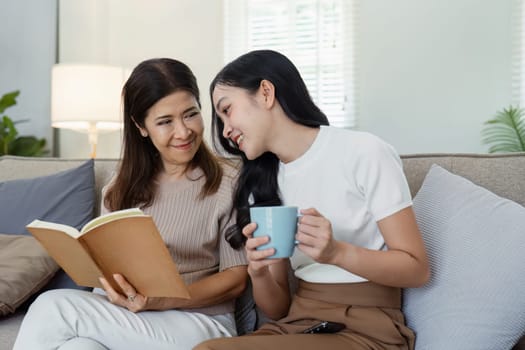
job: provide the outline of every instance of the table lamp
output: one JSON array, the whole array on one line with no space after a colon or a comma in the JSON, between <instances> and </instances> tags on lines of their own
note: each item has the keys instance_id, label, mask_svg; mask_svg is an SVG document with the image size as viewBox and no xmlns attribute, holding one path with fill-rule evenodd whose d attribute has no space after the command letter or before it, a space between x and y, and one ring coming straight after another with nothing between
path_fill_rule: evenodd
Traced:
<instances>
[{"instance_id":1,"label":"table lamp","mask_svg":"<svg viewBox=\"0 0 525 350\"><path fill-rule=\"evenodd\" d=\"M122 88L130 72L122 67L105 65L87 64L55 64L52 69L51 108L51 126L57 128L64 128L87 133L91 149L91 158L95 158L98 133L105 131L114 131L122 128L121 107L121 94Z\"/></svg>"}]
</instances>

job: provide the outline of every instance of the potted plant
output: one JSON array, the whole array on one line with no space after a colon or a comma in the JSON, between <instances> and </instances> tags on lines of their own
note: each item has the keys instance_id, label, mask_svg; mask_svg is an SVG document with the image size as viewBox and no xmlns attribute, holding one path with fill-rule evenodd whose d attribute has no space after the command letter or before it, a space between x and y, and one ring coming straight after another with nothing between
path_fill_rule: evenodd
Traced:
<instances>
[{"instance_id":1,"label":"potted plant","mask_svg":"<svg viewBox=\"0 0 525 350\"><path fill-rule=\"evenodd\" d=\"M519 107L509 106L509 108L505 108L497 113L494 118L489 120L484 123L484 127L482 131L482 143L489 145L489 153L516 152L525 152L525 111Z\"/></svg>"},{"instance_id":2,"label":"potted plant","mask_svg":"<svg viewBox=\"0 0 525 350\"><path fill-rule=\"evenodd\" d=\"M6 115L0 117L0 156L5 155L30 156L42 156L47 154L48 150L45 149L46 145L46 140L43 138L39 139L34 136L21 136L20 137L15 124L28 121L29 120L22 120L14 121ZM16 90L5 94L0 99L0 115L2 115L6 109L17 104L16 99L21 91Z\"/></svg>"}]
</instances>

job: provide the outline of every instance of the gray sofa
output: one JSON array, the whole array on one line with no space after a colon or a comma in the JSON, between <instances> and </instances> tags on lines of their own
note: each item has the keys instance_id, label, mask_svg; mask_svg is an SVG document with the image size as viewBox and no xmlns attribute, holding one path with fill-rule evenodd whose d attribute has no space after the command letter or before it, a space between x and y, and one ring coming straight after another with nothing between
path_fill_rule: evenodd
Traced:
<instances>
[{"instance_id":1,"label":"gray sofa","mask_svg":"<svg viewBox=\"0 0 525 350\"><path fill-rule=\"evenodd\" d=\"M430 154L406 155L402 156L404 168L413 196L415 196L432 164L437 164L454 173L464 177L485 188L501 196L512 200L525 206L525 153L516 153L501 155L469 154ZM7 180L26 178L51 174L61 170L69 169L81 165L86 160L74 160L47 158L22 158L6 156L8 157L0 157L0 183ZM23 308L12 315L0 319L0 350L11 348L24 312ZM95 164L95 191L97 195L97 207L94 211L98 212L98 205L101 188L108 180L117 163L115 160L108 160L96 159ZM525 342L523 337L514 349L525 349Z\"/></svg>"}]
</instances>

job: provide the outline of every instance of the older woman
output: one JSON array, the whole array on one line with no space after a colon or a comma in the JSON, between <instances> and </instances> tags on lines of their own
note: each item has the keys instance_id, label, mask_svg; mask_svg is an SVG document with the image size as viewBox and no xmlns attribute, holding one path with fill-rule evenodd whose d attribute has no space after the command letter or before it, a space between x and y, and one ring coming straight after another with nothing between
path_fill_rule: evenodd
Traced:
<instances>
[{"instance_id":1,"label":"older woman","mask_svg":"<svg viewBox=\"0 0 525 350\"><path fill-rule=\"evenodd\" d=\"M135 68L123 89L124 111L124 139L123 156L117 174L105 188L102 213L137 206L147 214L152 215L190 291L191 299L153 298L138 294L134 287L121 275L114 276L125 294L119 294L102 278L105 294L73 290L55 290L44 293L32 304L23 322L14 349L189 349L201 341L212 338L237 335L233 314L233 301L245 288L247 277L245 251L233 249L225 238L225 231L234 224L231 201L236 172L234 168L212 154L203 140L204 127L200 109L199 91L194 75L186 65L173 59L151 59L141 63Z\"/></svg>"}]
</instances>

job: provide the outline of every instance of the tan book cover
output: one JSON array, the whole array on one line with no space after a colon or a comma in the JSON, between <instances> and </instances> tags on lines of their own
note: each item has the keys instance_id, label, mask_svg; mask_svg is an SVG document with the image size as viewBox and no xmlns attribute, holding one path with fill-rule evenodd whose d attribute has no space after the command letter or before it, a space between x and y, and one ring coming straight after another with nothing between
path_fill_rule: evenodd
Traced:
<instances>
[{"instance_id":1,"label":"tan book cover","mask_svg":"<svg viewBox=\"0 0 525 350\"><path fill-rule=\"evenodd\" d=\"M102 287L98 278L104 276L117 291L122 292L113 278L113 273L120 273L135 287L138 293L151 297L175 297L188 299L190 295L166 246L151 216L144 214L139 208L133 208L112 212L98 217L90 221L79 231L73 227L57 223L35 220L27 226L28 231L35 237L62 268L78 285L90 287Z\"/></svg>"}]
</instances>

